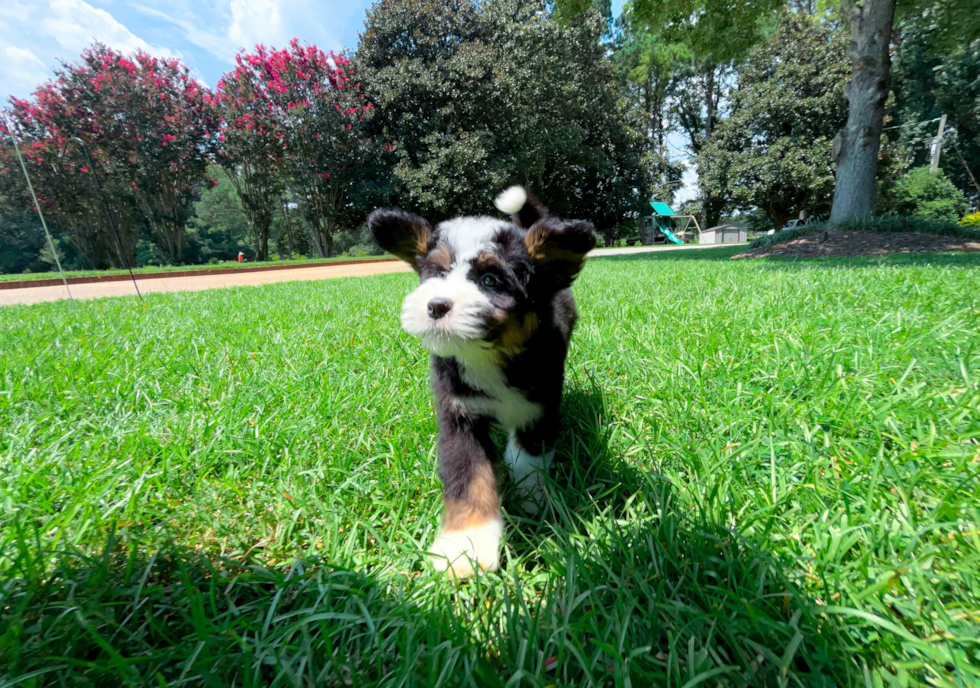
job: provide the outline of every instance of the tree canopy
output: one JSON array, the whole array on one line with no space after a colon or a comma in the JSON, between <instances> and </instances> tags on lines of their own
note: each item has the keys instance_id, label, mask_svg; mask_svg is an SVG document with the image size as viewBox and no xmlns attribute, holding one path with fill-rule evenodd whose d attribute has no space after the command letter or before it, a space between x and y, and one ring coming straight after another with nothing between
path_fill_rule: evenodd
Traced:
<instances>
[{"instance_id":1,"label":"tree canopy","mask_svg":"<svg viewBox=\"0 0 980 688\"><path fill-rule=\"evenodd\" d=\"M629 125L617 97L612 66L599 40L606 26L600 12L590 11L579 20L563 26L547 13L543 5L512 0L452 0L381 0L372 7L356 58L364 70L365 89L378 107L375 123L384 138L398 144L393 172L400 203L438 220L458 213L487 212L492 197L508 184L521 183L531 187L556 214L590 217L602 228L614 228L646 198L648 172L641 165L636 133Z\"/></svg>"},{"instance_id":2,"label":"tree canopy","mask_svg":"<svg viewBox=\"0 0 980 688\"><path fill-rule=\"evenodd\" d=\"M843 53L844 35L805 16L789 14L782 19L774 36L754 49L739 71L738 86L731 94L731 114L718 127L698 158L702 186L715 196L728 199L733 207L743 210L759 207L778 230L799 211L826 213L835 182L830 155L830 143L846 119L844 88L850 67Z\"/></svg>"}]
</instances>

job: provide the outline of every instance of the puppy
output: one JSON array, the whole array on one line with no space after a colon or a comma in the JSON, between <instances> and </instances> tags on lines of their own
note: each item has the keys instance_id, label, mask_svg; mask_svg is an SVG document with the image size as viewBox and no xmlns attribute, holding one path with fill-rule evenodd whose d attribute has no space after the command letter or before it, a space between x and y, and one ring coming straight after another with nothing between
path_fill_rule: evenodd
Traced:
<instances>
[{"instance_id":1,"label":"puppy","mask_svg":"<svg viewBox=\"0 0 980 688\"><path fill-rule=\"evenodd\" d=\"M570 288L597 240L591 222L566 221L550 215L545 207L518 185L505 190L494 202L498 209L511 215L510 221L483 216L460 217L432 226L423 218L398 210L375 210L367 224L379 246L412 266L420 277L420 285L403 300L401 325L431 351L431 372L439 430L438 449L445 510L443 525L430 550L435 566L459 578L497 569L503 528L492 460L496 453L490 435L490 423L497 423L510 433L504 460L523 497L525 512L536 513L543 497L544 475L554 454L566 354L577 314Z\"/></svg>"}]
</instances>

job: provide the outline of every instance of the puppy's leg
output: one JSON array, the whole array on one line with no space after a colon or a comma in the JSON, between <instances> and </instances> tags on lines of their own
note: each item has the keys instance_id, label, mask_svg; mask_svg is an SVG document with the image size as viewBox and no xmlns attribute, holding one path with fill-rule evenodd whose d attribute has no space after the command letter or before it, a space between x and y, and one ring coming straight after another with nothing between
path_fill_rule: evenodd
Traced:
<instances>
[{"instance_id":1,"label":"puppy's leg","mask_svg":"<svg viewBox=\"0 0 980 688\"><path fill-rule=\"evenodd\" d=\"M444 523L430 550L433 555L433 564L439 570L447 570L458 579L468 577L479 571L495 571L499 564L499 550L503 529L495 476L490 459L494 450L487 421L475 421L447 410L439 414L439 442L440 476L443 482L445 509Z\"/></svg>"},{"instance_id":2,"label":"puppy's leg","mask_svg":"<svg viewBox=\"0 0 980 688\"><path fill-rule=\"evenodd\" d=\"M535 515L544 504L546 499L545 482L554 454L554 440L557 434L557 423L552 419L545 419L528 429L511 431L504 457L505 462L522 499L522 508L527 514Z\"/></svg>"}]
</instances>

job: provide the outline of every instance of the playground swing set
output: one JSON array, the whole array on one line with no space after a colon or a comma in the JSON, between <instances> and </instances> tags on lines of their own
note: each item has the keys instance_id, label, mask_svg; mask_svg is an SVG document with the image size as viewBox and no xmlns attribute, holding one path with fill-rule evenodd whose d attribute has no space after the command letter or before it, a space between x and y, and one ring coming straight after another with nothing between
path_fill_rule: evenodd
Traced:
<instances>
[{"instance_id":1,"label":"playground swing set","mask_svg":"<svg viewBox=\"0 0 980 688\"><path fill-rule=\"evenodd\" d=\"M696 237L700 240L702 232L695 215L676 215L667 203L653 201L649 203L653 210L653 215L640 217L640 231L639 242L643 245L652 245L658 243L670 243L682 245ZM690 230L692 224L696 233Z\"/></svg>"}]
</instances>

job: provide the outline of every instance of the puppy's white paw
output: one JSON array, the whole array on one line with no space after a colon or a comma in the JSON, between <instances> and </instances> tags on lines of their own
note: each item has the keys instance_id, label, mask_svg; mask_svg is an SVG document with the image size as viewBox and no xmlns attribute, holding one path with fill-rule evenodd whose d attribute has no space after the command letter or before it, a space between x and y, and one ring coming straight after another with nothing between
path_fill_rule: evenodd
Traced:
<instances>
[{"instance_id":1,"label":"puppy's white paw","mask_svg":"<svg viewBox=\"0 0 980 688\"><path fill-rule=\"evenodd\" d=\"M522 448L512 435L508 443L504 458L519 494L522 498L521 508L529 515L536 515L546 502L547 496L545 488L546 475L554 455L554 451L549 452L543 456L531 454Z\"/></svg>"},{"instance_id":2,"label":"puppy's white paw","mask_svg":"<svg viewBox=\"0 0 980 688\"><path fill-rule=\"evenodd\" d=\"M447 571L456 578L468 578L481 571L495 571L499 565L499 550L503 529L502 519L498 516L483 524L460 530L450 531L440 531L430 549L433 565L438 571Z\"/></svg>"}]
</instances>

